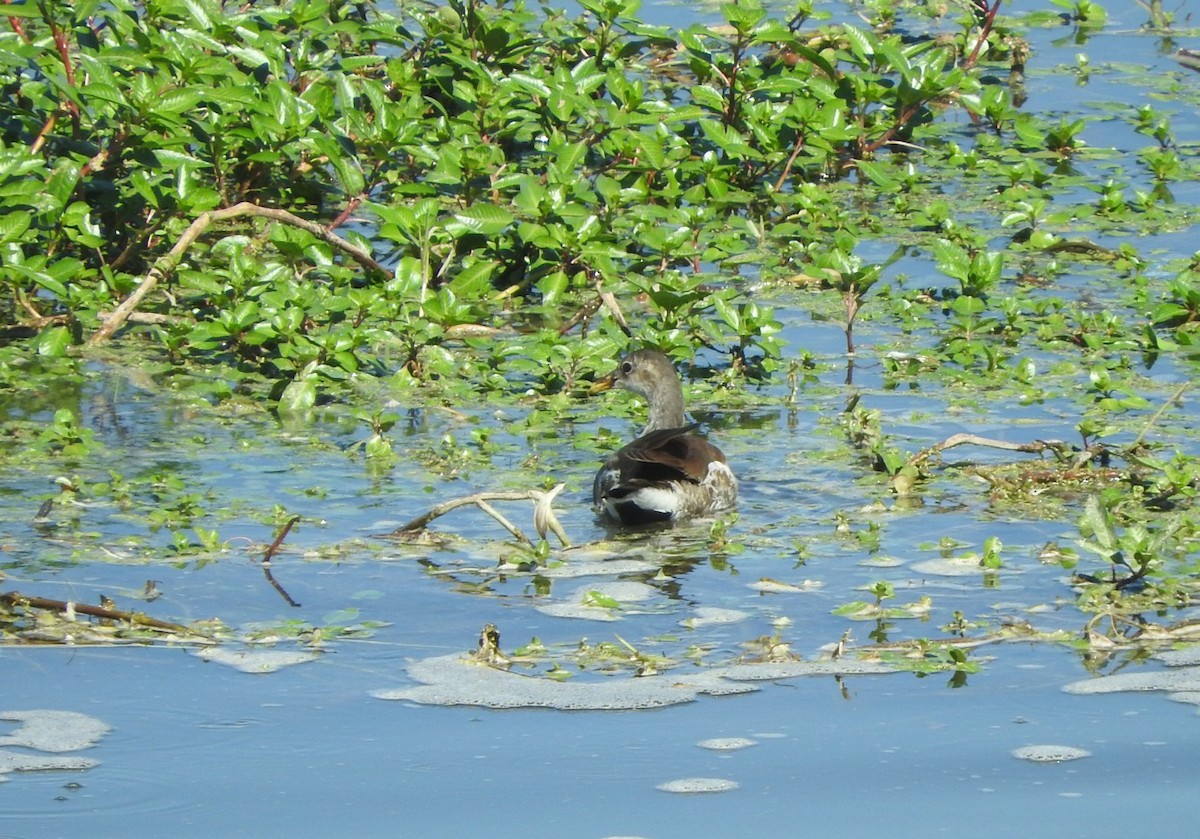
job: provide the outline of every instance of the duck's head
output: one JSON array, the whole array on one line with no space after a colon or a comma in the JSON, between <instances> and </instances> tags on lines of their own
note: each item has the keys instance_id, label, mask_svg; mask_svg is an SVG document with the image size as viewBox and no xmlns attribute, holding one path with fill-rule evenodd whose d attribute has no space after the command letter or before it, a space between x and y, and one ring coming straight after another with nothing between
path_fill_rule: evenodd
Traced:
<instances>
[{"instance_id":1,"label":"duck's head","mask_svg":"<svg viewBox=\"0 0 1200 839\"><path fill-rule=\"evenodd\" d=\"M612 372L595 382L589 390L593 394L616 388L628 390L641 396L646 400L649 410L649 420L646 431L684 426L684 409L681 383L673 363L668 356L656 350L640 349L626 355Z\"/></svg>"}]
</instances>

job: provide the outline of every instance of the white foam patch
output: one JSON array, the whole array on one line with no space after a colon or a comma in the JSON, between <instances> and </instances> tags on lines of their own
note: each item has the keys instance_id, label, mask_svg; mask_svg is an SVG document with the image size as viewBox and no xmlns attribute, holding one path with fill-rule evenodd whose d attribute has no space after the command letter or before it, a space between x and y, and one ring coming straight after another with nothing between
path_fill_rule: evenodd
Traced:
<instances>
[{"instance_id":1,"label":"white foam patch","mask_svg":"<svg viewBox=\"0 0 1200 839\"><path fill-rule=\"evenodd\" d=\"M1115 674L1073 682L1063 688L1065 692L1073 694L1097 694L1130 691L1149 691L1160 690L1174 692L1193 692L1200 691L1200 668L1183 667L1168 670Z\"/></svg>"},{"instance_id":2,"label":"white foam patch","mask_svg":"<svg viewBox=\"0 0 1200 839\"><path fill-rule=\"evenodd\" d=\"M1157 653L1154 657L1171 667L1200 665L1200 645L1194 645L1189 647Z\"/></svg>"},{"instance_id":3,"label":"white foam patch","mask_svg":"<svg viewBox=\"0 0 1200 839\"><path fill-rule=\"evenodd\" d=\"M725 678L737 681L759 681L789 679L805 676L844 675L881 675L897 672L897 667L880 661L845 659L823 659L815 661L780 662L757 664L737 664L714 668L713 672Z\"/></svg>"},{"instance_id":4,"label":"white foam patch","mask_svg":"<svg viewBox=\"0 0 1200 839\"><path fill-rule=\"evenodd\" d=\"M749 613L740 610L711 607L699 607L693 611L693 615L680 621L680 625L690 628L695 628L704 626L730 624L745 620L749 617Z\"/></svg>"},{"instance_id":5,"label":"white foam patch","mask_svg":"<svg viewBox=\"0 0 1200 839\"><path fill-rule=\"evenodd\" d=\"M757 745L757 741L748 738L738 737L731 737L729 738L712 738L700 741L696 745L702 748L718 751L735 751Z\"/></svg>"},{"instance_id":6,"label":"white foam patch","mask_svg":"<svg viewBox=\"0 0 1200 839\"><path fill-rule=\"evenodd\" d=\"M979 557L951 557L949 558L935 558L912 564L912 570L918 573L939 576L968 576L981 574L989 570L980 565Z\"/></svg>"},{"instance_id":7,"label":"white foam patch","mask_svg":"<svg viewBox=\"0 0 1200 839\"><path fill-rule=\"evenodd\" d=\"M225 665L245 673L262 674L274 672L284 667L311 662L319 658L319 653L308 651L253 650L233 650L219 646L196 649L193 653L204 660Z\"/></svg>"},{"instance_id":8,"label":"white foam patch","mask_svg":"<svg viewBox=\"0 0 1200 839\"><path fill-rule=\"evenodd\" d=\"M656 788L665 792L685 794L713 793L730 791L738 788L739 784L734 781L725 779L696 777L673 780L659 785Z\"/></svg>"},{"instance_id":9,"label":"white foam patch","mask_svg":"<svg viewBox=\"0 0 1200 839\"><path fill-rule=\"evenodd\" d=\"M903 561L895 557L887 556L872 556L861 561L857 564L864 567L889 568L897 567L903 565Z\"/></svg>"},{"instance_id":10,"label":"white foam patch","mask_svg":"<svg viewBox=\"0 0 1200 839\"><path fill-rule=\"evenodd\" d=\"M560 681L540 676L525 675L471 662L456 653L413 662L408 668L409 676L424 684L414 687L374 691L371 696L387 700L404 700L433 705L461 705L494 708L544 707L565 710L629 710L662 707L694 701L699 694L722 695L751 692L758 688L729 682L707 671L684 675L669 672L649 677L615 676L592 681Z\"/></svg>"},{"instance_id":11,"label":"white foam patch","mask_svg":"<svg viewBox=\"0 0 1200 839\"><path fill-rule=\"evenodd\" d=\"M601 576L653 572L660 566L644 560L623 559L576 561L572 559L564 563L553 567L539 569L534 573L538 576L554 579L565 579L590 576Z\"/></svg>"},{"instance_id":12,"label":"white foam patch","mask_svg":"<svg viewBox=\"0 0 1200 839\"><path fill-rule=\"evenodd\" d=\"M764 593L803 593L813 591L821 588L823 584L819 581L805 580L799 584L792 584L765 578L748 584L748 588Z\"/></svg>"},{"instance_id":13,"label":"white foam patch","mask_svg":"<svg viewBox=\"0 0 1200 839\"><path fill-rule=\"evenodd\" d=\"M584 585L577 588L573 591L571 597L582 602L593 592L622 603L642 602L654 598L659 592L655 587L645 583L634 581L611 581L593 585Z\"/></svg>"},{"instance_id":14,"label":"white foam patch","mask_svg":"<svg viewBox=\"0 0 1200 839\"><path fill-rule=\"evenodd\" d=\"M1012 753L1014 757L1035 762L1064 762L1083 758L1091 756L1091 752L1079 748L1062 745L1033 745L1014 749Z\"/></svg>"},{"instance_id":15,"label":"white foam patch","mask_svg":"<svg viewBox=\"0 0 1200 839\"><path fill-rule=\"evenodd\" d=\"M597 621L614 622L620 619L612 610L603 607L587 605L576 603L549 603L537 607L537 611L552 617L593 620Z\"/></svg>"},{"instance_id":16,"label":"white foam patch","mask_svg":"<svg viewBox=\"0 0 1200 839\"><path fill-rule=\"evenodd\" d=\"M98 764L97 760L80 757L21 753L0 749L0 775L11 772L19 771L66 770L82 770L92 768Z\"/></svg>"},{"instance_id":17,"label":"white foam patch","mask_svg":"<svg viewBox=\"0 0 1200 839\"><path fill-rule=\"evenodd\" d=\"M404 700L429 705L457 705L496 708L543 707L564 710L630 710L661 707L693 701L701 695L717 696L749 693L760 689L753 682L781 680L805 676L872 675L898 672L895 667L878 661L858 661L850 659L764 663L745 663L685 672L671 669L654 676L638 677L620 675L585 681L577 679L559 680L540 675L486 666L458 653L413 661L407 667L408 675L420 685L370 692L373 697L388 700Z\"/></svg>"},{"instance_id":18,"label":"white foam patch","mask_svg":"<svg viewBox=\"0 0 1200 839\"><path fill-rule=\"evenodd\" d=\"M0 746L19 746L46 752L66 752L88 748L96 744L111 728L98 719L76 712L52 710L0 711L0 720L23 723L19 728L5 736L0 736Z\"/></svg>"},{"instance_id":19,"label":"white foam patch","mask_svg":"<svg viewBox=\"0 0 1200 839\"><path fill-rule=\"evenodd\" d=\"M21 747L42 752L60 753L88 748L95 745L111 728L96 718L75 712L39 709L35 710L0 712L0 720L22 723L19 728L0 738L0 745ZM99 761L93 759L55 754L33 754L0 749L0 782L6 780L2 775L16 771L71 770L85 770L98 765Z\"/></svg>"},{"instance_id":20,"label":"white foam patch","mask_svg":"<svg viewBox=\"0 0 1200 839\"><path fill-rule=\"evenodd\" d=\"M626 604L643 602L658 595L658 589L648 584L634 581L618 581L581 585L567 595L565 601L542 604L537 607L538 611L551 616L602 621L615 621L620 619L620 608L611 608L592 601L597 597L609 599L619 604Z\"/></svg>"}]
</instances>

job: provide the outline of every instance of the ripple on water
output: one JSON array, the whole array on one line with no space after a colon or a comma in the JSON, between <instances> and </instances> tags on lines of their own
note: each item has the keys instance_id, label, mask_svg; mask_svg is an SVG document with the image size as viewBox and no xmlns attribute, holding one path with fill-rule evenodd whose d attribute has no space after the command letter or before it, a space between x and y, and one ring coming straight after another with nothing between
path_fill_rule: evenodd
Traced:
<instances>
[{"instance_id":1,"label":"ripple on water","mask_svg":"<svg viewBox=\"0 0 1200 839\"><path fill-rule=\"evenodd\" d=\"M145 779L133 784L118 782L112 789L127 792L137 790L140 794L134 803L118 794L95 791L110 788L112 777L120 774L120 767L106 767L96 772L89 771L101 766L106 751L101 741L112 730L108 724L94 717L77 712L48 709L0 711L0 720L21 723L16 729L0 737L0 745L14 748L0 748L0 781L15 781L22 784L22 794L5 805L6 825L11 826L21 819L40 824L46 817L44 793L64 806L86 802L90 813L112 810L127 815L151 811L151 805L170 800L165 789L147 795ZM65 781L59 771L74 771L69 780ZM151 779L155 773L151 768L147 774ZM89 755L73 754L87 750Z\"/></svg>"}]
</instances>

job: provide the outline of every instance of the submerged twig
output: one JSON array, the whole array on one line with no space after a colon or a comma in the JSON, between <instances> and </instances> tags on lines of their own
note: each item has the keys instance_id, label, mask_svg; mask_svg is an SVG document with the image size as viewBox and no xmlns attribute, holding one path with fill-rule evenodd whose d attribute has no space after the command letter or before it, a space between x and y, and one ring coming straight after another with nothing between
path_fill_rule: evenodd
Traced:
<instances>
[{"instance_id":1,"label":"submerged twig","mask_svg":"<svg viewBox=\"0 0 1200 839\"><path fill-rule=\"evenodd\" d=\"M264 554L262 562L265 564L270 562L289 533L295 524L300 521L300 516L293 516L285 525L275 540L267 549Z\"/></svg>"},{"instance_id":2,"label":"submerged twig","mask_svg":"<svg viewBox=\"0 0 1200 839\"><path fill-rule=\"evenodd\" d=\"M536 503L535 512L535 526L543 539L547 531L553 532L565 547L569 547L570 542L554 514L551 503L556 495L564 488L565 484L559 484L549 491L534 490L481 492L440 503L424 514L413 519L387 535L394 537L407 537L423 531L430 522L458 508L473 505L487 513L523 544L532 545L532 541L488 502L494 501L511 501L532 500Z\"/></svg>"},{"instance_id":3,"label":"submerged twig","mask_svg":"<svg viewBox=\"0 0 1200 839\"><path fill-rule=\"evenodd\" d=\"M274 577L271 568L271 561L294 525L300 520L300 516L294 516L285 525L277 537L265 552L261 564L264 575L267 580L291 607L301 607L300 603L294 600Z\"/></svg>"},{"instance_id":4,"label":"submerged twig","mask_svg":"<svg viewBox=\"0 0 1200 839\"><path fill-rule=\"evenodd\" d=\"M1129 448L1133 449L1141 445L1147 435L1172 405L1182 405L1182 396L1191 385L1191 381L1184 381L1147 421Z\"/></svg>"}]
</instances>

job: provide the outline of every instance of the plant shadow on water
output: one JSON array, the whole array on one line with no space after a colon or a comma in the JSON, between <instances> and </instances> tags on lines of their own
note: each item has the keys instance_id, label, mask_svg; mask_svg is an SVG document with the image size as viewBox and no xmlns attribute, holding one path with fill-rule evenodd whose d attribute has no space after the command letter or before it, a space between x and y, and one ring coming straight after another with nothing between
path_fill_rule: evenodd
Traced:
<instances>
[{"instance_id":1,"label":"plant shadow on water","mask_svg":"<svg viewBox=\"0 0 1200 839\"><path fill-rule=\"evenodd\" d=\"M0 479L1 778L5 834L509 836L923 835L1120 835L1197 821L1195 619L1200 439L1185 398L1196 375L1195 143L1187 73L1173 56L1167 21L1119 21L1092 3L1021 4L1008 21L871 5L832 10L828 28L796 35L811 8L786 9L759 44L757 5L650 10L651 22L708 16L726 29L664 33L633 20L633 4L587 2L586 61L539 76L519 72L528 20L476 2L415 11L420 50L384 25L370 31L390 59L387 90L311 87L309 100L279 99L271 117L301 120L345 97L365 108L425 97L457 120L493 94L533 100L461 144L384 136L416 120L393 114L308 141L281 187L262 170L275 142L205 164L169 145L145 153L177 173L165 189L137 181L126 195L183 207L177 221L258 193L288 204L315 169L337 175L336 193L371 211L354 229L396 265L386 281L366 280L332 258L354 242L274 227L264 268L248 235L212 244L213 276L189 264L123 274L120 261L41 264L31 254L93 251L114 223L73 198L81 163L64 158L36 206L67 230L51 246L6 250L7 287L33 337L3 334L3 475ZM736 511L667 528L611 532L588 509L596 465L645 423L637 400L577 398L631 336L684 360L691 415L725 452L742 482ZM153 339L73 360L67 351L114 301L175 272L167 302L139 323ZM454 509L400 537L406 521L476 492L530 496ZM546 171L508 176L490 154L547 152ZM583 183L572 166L607 143L627 143ZM629 79L616 70L616 43L655 58ZM284 16L230 53L256 63ZM540 497L573 543L513 536L545 529ZM35 150L73 108L18 132ZM585 120L626 122L570 142L562 132ZM167 95L160 128L201 103ZM0 226L5 243L26 233L22 203ZM970 50L990 37L994 55L981 82ZM103 292L67 279L76 269L106 277ZM387 149L374 173L347 150ZM601 99L623 104L602 117L573 117ZM460 186L466 197L447 211L436 197ZM71 721L88 736L46 738ZM784 97L814 110L771 112ZM422 57L438 72L407 78ZM824 135L794 129L827 118ZM811 76L777 71L795 59ZM786 121L783 146L766 128Z\"/></svg>"}]
</instances>

